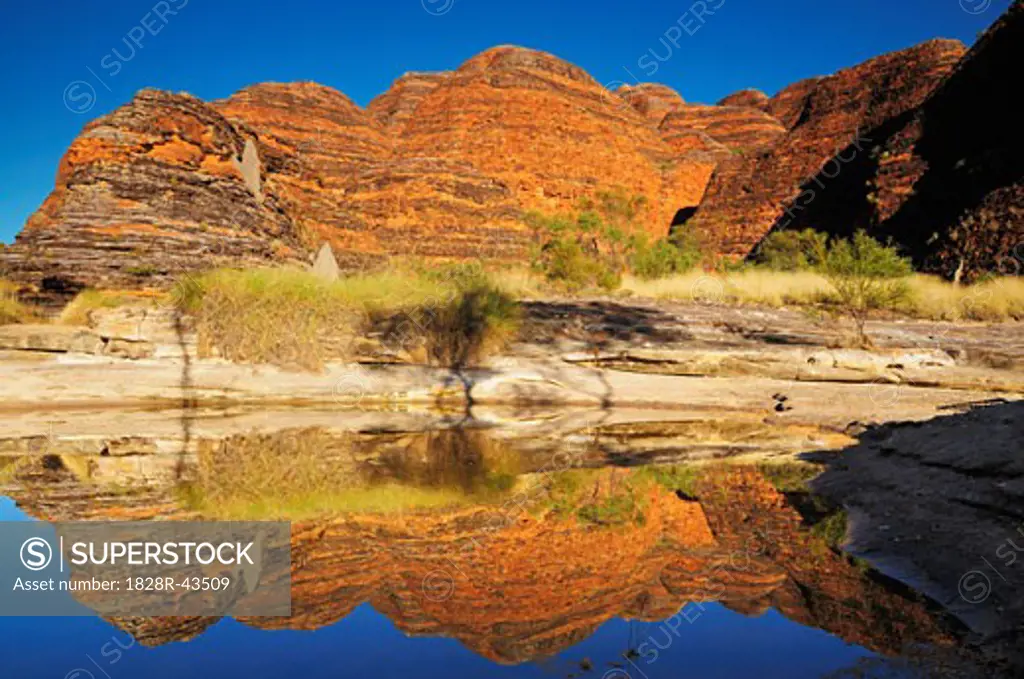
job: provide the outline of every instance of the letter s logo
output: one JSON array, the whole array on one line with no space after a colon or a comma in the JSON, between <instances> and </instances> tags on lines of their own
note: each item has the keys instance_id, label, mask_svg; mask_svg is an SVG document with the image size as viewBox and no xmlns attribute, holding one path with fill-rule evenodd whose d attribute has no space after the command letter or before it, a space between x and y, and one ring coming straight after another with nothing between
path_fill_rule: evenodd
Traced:
<instances>
[{"instance_id":1,"label":"letter s logo","mask_svg":"<svg viewBox=\"0 0 1024 679\"><path fill-rule=\"evenodd\" d=\"M46 568L52 560L52 550L48 542L38 537L27 539L23 544L20 551L20 557L23 564L26 568L32 571L40 571Z\"/></svg>"}]
</instances>

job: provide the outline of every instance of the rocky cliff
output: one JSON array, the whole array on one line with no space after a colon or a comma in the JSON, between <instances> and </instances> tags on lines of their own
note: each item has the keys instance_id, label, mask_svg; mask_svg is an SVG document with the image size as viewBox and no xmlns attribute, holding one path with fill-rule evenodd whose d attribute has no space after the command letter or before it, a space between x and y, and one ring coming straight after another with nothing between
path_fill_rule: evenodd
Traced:
<instances>
[{"instance_id":1,"label":"rocky cliff","mask_svg":"<svg viewBox=\"0 0 1024 679\"><path fill-rule=\"evenodd\" d=\"M615 90L627 103L655 124L660 124L669 113L686 104L681 95L670 87L656 83L642 83L632 86L626 84Z\"/></svg>"},{"instance_id":2,"label":"rocky cliff","mask_svg":"<svg viewBox=\"0 0 1024 679\"><path fill-rule=\"evenodd\" d=\"M862 133L870 149L855 155L848 148L828 160L819 174L804 183L804 194L828 183L812 202L790 204L775 228L816 228L844 236L861 227L884 239L892 239L913 256L918 266L951 278L971 279L988 270L1019 275L1024 227L1024 136L1016 123L1012 90L1006 88L1024 54L1024 3L1016 2L964 57L920 106L884 121ZM825 172L833 167L842 171L830 179Z\"/></svg>"},{"instance_id":3,"label":"rocky cliff","mask_svg":"<svg viewBox=\"0 0 1024 679\"><path fill-rule=\"evenodd\" d=\"M1 262L7 277L36 284L43 296L77 290L85 285L143 287L155 280L166 280L185 271L226 261L256 263L296 257L300 247L298 233L279 196L267 187L266 151L253 131L233 124L212 107L189 95L143 90L128 105L87 125L63 158L58 169L56 189L28 221L13 247L4 249Z\"/></svg>"},{"instance_id":4,"label":"rocky cliff","mask_svg":"<svg viewBox=\"0 0 1024 679\"><path fill-rule=\"evenodd\" d=\"M858 157L870 155L875 140L866 133L920 107L965 52L965 47L957 41L937 40L882 56L824 78L802 83L769 102L768 112L779 118L791 130L765 152L734 158L720 164L694 219L687 226L701 232L705 240L723 254L743 256L772 228L819 199L837 179L851 184L864 179L848 168ZM805 182L819 173L829 173L811 188Z\"/></svg>"},{"instance_id":5,"label":"rocky cliff","mask_svg":"<svg viewBox=\"0 0 1024 679\"><path fill-rule=\"evenodd\" d=\"M580 200L609 190L648 198L636 228L658 238L696 212L685 228L697 229L719 253L743 257L772 228L809 225L843 234L863 225L907 243L922 264L949 275L996 267L1021 238L1021 146L1005 84L1019 59L1021 2L965 57L959 42L938 40L876 58L827 77L802 80L770 98L755 89L736 92L712 106L690 103L668 86L646 82L610 92L582 69L545 52L507 46L486 50L451 72L406 74L363 109L336 90L313 83L262 83L210 104L185 94L145 90L121 108L87 125L61 161L54 190L11 246L0 249L0 276L16 280L41 302L57 302L85 286L120 288L162 287L183 271L226 263L307 261L324 241L331 243L343 268L371 267L394 255L446 258L526 259L530 236L522 217L528 211L554 212L576 210Z\"/></svg>"},{"instance_id":6,"label":"rocky cliff","mask_svg":"<svg viewBox=\"0 0 1024 679\"><path fill-rule=\"evenodd\" d=\"M769 97L762 91L755 89L746 89L727 96L722 99L718 102L718 106L739 106L755 108L766 111L769 104Z\"/></svg>"},{"instance_id":7,"label":"rocky cliff","mask_svg":"<svg viewBox=\"0 0 1024 679\"><path fill-rule=\"evenodd\" d=\"M388 91L379 95L368 104L367 111L383 125L394 128L400 132L414 113L420 101L431 92L450 75L447 71L435 73L406 73L394 82Z\"/></svg>"}]
</instances>

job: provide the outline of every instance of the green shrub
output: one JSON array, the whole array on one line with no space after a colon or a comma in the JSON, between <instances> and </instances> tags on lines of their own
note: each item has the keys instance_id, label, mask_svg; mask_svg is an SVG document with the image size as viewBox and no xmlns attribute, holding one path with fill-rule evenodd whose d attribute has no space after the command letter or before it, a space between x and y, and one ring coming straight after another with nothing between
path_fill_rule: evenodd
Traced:
<instances>
[{"instance_id":1,"label":"green shrub","mask_svg":"<svg viewBox=\"0 0 1024 679\"><path fill-rule=\"evenodd\" d=\"M520 311L517 302L504 292L485 280L472 280L446 303L435 310L426 310L428 321L425 325L428 352L435 363L446 366L460 368L475 364L485 357L505 347L518 331L520 320Z\"/></svg>"},{"instance_id":2,"label":"green shrub","mask_svg":"<svg viewBox=\"0 0 1024 679\"><path fill-rule=\"evenodd\" d=\"M559 284L572 291L596 287L610 290L619 286L624 267L620 233L617 229L607 226L595 212L583 212L575 217L565 215L545 216L535 212L528 215L527 220L534 232L533 268L550 282Z\"/></svg>"},{"instance_id":3,"label":"green shrub","mask_svg":"<svg viewBox=\"0 0 1024 679\"><path fill-rule=\"evenodd\" d=\"M642 280L653 280L687 272L696 267L703 260L703 250L694 236L672 240L660 239L649 245L644 237L639 237L633 241L629 258L630 272Z\"/></svg>"},{"instance_id":4,"label":"green shrub","mask_svg":"<svg viewBox=\"0 0 1024 679\"><path fill-rule=\"evenodd\" d=\"M786 271L797 271L818 268L822 263L822 255L827 249L827 235L810 229L799 231L776 231L771 233L762 240L753 258L757 264L773 270Z\"/></svg>"},{"instance_id":5,"label":"green shrub","mask_svg":"<svg viewBox=\"0 0 1024 679\"><path fill-rule=\"evenodd\" d=\"M622 190L599 192L595 198L581 200L579 212L573 215L562 214L549 216L532 212L525 218L534 235L534 269L550 282L558 283L573 291L597 287L609 290L616 288L621 284L623 274L629 271L644 279L652 279L687 272L703 259L703 249L694 235L688 234L680 238L660 239L651 243L634 222L648 204L644 196L630 196Z\"/></svg>"}]
</instances>

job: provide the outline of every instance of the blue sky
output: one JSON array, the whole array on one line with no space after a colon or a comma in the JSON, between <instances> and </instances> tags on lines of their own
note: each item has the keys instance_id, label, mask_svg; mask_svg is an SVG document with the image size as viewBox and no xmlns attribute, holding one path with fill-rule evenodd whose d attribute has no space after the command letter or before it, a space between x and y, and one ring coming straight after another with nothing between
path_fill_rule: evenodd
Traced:
<instances>
[{"instance_id":1,"label":"blue sky","mask_svg":"<svg viewBox=\"0 0 1024 679\"><path fill-rule=\"evenodd\" d=\"M713 102L738 88L757 87L771 93L800 78L827 73L882 53L935 37L957 38L970 44L1008 5L1010 0L790 0L707 0L703 23L690 11L694 0L629 2L602 0L333 0L324 2L252 0L33 0L4 2L0 10L0 85L6 103L0 110L0 241L9 242L52 188L59 159L86 122L129 101L138 88L150 87L189 92L206 99L222 98L247 85L262 81L314 80L339 89L363 106L405 71L452 69L477 52L497 44L517 44L549 51L583 67L604 84L650 80L672 85L689 101ZM659 70L648 78L653 62Z\"/></svg>"}]
</instances>

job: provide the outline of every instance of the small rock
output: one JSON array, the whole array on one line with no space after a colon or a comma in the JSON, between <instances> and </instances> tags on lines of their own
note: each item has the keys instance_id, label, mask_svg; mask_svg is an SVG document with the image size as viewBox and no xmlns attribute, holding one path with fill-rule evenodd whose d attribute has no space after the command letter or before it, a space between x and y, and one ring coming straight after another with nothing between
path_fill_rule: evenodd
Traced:
<instances>
[{"instance_id":1,"label":"small rock","mask_svg":"<svg viewBox=\"0 0 1024 679\"><path fill-rule=\"evenodd\" d=\"M328 243L324 243L321 247L311 268L311 273L315 276L328 282L334 282L338 280L340 276L340 269L338 265L332 249Z\"/></svg>"}]
</instances>

